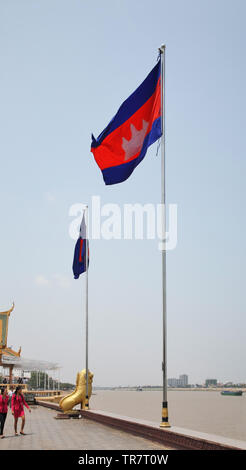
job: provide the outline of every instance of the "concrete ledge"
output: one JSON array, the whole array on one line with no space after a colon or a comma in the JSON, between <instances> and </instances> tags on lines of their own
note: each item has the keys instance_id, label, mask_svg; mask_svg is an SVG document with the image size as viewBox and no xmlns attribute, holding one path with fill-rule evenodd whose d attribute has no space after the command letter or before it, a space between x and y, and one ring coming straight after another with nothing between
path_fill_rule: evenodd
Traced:
<instances>
[{"instance_id":1,"label":"concrete ledge","mask_svg":"<svg viewBox=\"0 0 246 470\"><path fill-rule=\"evenodd\" d=\"M151 440L173 448L185 450L239 450L246 449L246 443L240 441L236 441L218 436L197 432L175 427L167 428L161 428L155 423L114 414L100 411L83 411L82 409L81 413L83 417L111 426L116 428Z\"/></svg>"},{"instance_id":2,"label":"concrete ledge","mask_svg":"<svg viewBox=\"0 0 246 470\"><path fill-rule=\"evenodd\" d=\"M246 442L229 439L219 436L181 428L173 426L170 428L160 428L156 423L123 416L107 412L90 410L86 411L81 409L81 414L85 419L89 419L131 434L137 435L155 442L157 442L174 449L185 450L246 450ZM59 411L60 409L58 404L46 402L42 402L37 400L37 404Z\"/></svg>"},{"instance_id":3,"label":"concrete ledge","mask_svg":"<svg viewBox=\"0 0 246 470\"><path fill-rule=\"evenodd\" d=\"M36 404L47 408L53 409L53 410L61 412L61 410L59 406L59 404L52 402L51 402L40 400L37 398L36 399Z\"/></svg>"}]
</instances>

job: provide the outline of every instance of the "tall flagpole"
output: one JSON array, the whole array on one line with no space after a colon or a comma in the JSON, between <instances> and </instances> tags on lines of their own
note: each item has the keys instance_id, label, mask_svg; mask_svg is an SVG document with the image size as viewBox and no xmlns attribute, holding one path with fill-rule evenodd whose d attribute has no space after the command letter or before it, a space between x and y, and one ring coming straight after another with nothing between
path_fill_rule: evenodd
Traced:
<instances>
[{"instance_id":1,"label":"tall flagpole","mask_svg":"<svg viewBox=\"0 0 246 470\"><path fill-rule=\"evenodd\" d=\"M89 410L89 406L88 385L89 374L88 367L88 237L88 205L86 205L85 213L86 231L86 392L85 405L85 409Z\"/></svg>"},{"instance_id":2,"label":"tall flagpole","mask_svg":"<svg viewBox=\"0 0 246 470\"><path fill-rule=\"evenodd\" d=\"M166 201L165 192L165 56L166 46L162 45L159 49L161 62L161 120L162 126L161 149L161 192L162 214L162 262L162 290L163 326L163 360L162 364L163 378L163 391L162 414L162 420L160 426L163 427L170 427L168 420L167 384L167 368L166 351L167 353L166 340L167 336L166 331L166 250L165 245L166 223L166 209L165 205Z\"/></svg>"}]
</instances>

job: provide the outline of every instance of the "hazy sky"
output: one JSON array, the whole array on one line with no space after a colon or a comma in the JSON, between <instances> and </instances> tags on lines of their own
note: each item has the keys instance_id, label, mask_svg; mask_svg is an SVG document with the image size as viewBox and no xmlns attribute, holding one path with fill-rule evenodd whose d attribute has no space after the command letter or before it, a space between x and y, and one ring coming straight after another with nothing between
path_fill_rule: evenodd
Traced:
<instances>
[{"instance_id":1,"label":"hazy sky","mask_svg":"<svg viewBox=\"0 0 246 470\"><path fill-rule=\"evenodd\" d=\"M70 207L76 203L91 203L91 196L100 195L102 204L160 203L160 154L156 156L156 143L150 148L145 159L126 182L107 188L90 151L90 132L97 136L109 122L122 102L143 80L156 63L158 47L166 43L166 111L167 203L178 204L178 245L167 255L168 357L168 378L187 373L191 383L202 382L211 376L221 380L246 381L245 303L245 112L246 108L245 25L246 6L244 1L211 0L153 0L108 0L104 1L66 0L0 0L0 145L1 167L0 200L1 239L0 250L0 308L5 309L15 300L16 307L11 316L9 328L9 345L17 349L21 344L23 357L58 362L62 367L61 376L63 380L75 381L76 373L85 366L84 277L74 281L71 269L75 242L69 237L69 228L74 217L69 216ZM122 240L90 240L89 300L89 364L96 385L162 384L161 256L157 240Z\"/></svg>"}]
</instances>

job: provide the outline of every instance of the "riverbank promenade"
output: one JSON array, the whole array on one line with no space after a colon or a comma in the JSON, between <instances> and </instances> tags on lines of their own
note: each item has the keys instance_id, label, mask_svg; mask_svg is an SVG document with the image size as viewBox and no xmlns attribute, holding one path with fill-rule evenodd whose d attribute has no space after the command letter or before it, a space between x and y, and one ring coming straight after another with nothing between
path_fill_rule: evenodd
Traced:
<instances>
[{"instance_id":1,"label":"riverbank promenade","mask_svg":"<svg viewBox=\"0 0 246 470\"><path fill-rule=\"evenodd\" d=\"M5 438L0 440L0 450L94 450L132 450L136 449L141 450L169 450L170 448L143 438L129 434L126 432L111 428L103 425L83 418L79 419L60 420L54 419L58 413L51 409L38 406L34 406L31 413L26 412L25 436L20 435L14 436L13 416L9 410L4 430ZM20 421L18 424L18 432L20 429Z\"/></svg>"}]
</instances>

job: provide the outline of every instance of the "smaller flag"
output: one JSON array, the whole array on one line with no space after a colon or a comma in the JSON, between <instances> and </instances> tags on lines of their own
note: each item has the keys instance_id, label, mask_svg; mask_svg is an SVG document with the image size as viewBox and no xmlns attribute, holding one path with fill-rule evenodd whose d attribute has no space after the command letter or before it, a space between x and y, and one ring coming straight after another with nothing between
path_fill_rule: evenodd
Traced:
<instances>
[{"instance_id":1,"label":"smaller flag","mask_svg":"<svg viewBox=\"0 0 246 470\"><path fill-rule=\"evenodd\" d=\"M73 267L74 279L78 279L80 275L86 271L86 250L88 245L88 267L89 265L89 243L87 239L86 238L86 232L85 213L83 213L82 222L81 221L80 232L79 237L76 243L74 252Z\"/></svg>"}]
</instances>

